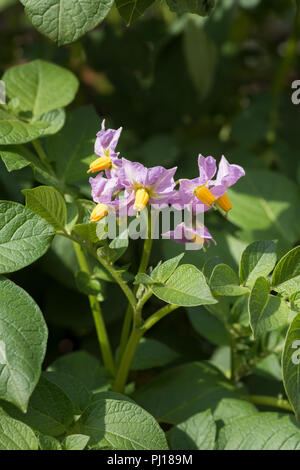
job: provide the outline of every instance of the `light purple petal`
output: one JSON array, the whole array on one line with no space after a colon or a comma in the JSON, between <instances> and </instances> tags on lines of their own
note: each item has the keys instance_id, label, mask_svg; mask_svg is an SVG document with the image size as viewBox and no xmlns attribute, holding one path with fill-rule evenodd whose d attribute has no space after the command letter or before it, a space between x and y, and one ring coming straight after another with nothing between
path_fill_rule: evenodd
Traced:
<instances>
[{"instance_id":1,"label":"light purple petal","mask_svg":"<svg viewBox=\"0 0 300 470\"><path fill-rule=\"evenodd\" d=\"M241 177L245 176L245 172L243 168L241 166L233 164L229 164L229 163L225 157L226 156L222 156L219 166L217 177L215 181L215 185L224 185L227 187L229 187L235 184Z\"/></svg>"},{"instance_id":2,"label":"light purple petal","mask_svg":"<svg viewBox=\"0 0 300 470\"><path fill-rule=\"evenodd\" d=\"M109 129L105 130L105 120L102 121L101 130L97 134L94 150L97 155L101 156L105 156L105 151L109 151L109 156L116 156L115 151L116 146L120 137L122 131L122 127L116 130L114 129Z\"/></svg>"},{"instance_id":3,"label":"light purple petal","mask_svg":"<svg viewBox=\"0 0 300 470\"><path fill-rule=\"evenodd\" d=\"M104 178L103 173L99 173L95 178L91 177L89 178L89 182L91 185L92 190L91 193L92 197L94 201L95 202L99 203L100 201L99 199L104 189L107 182L107 178Z\"/></svg>"},{"instance_id":4,"label":"light purple petal","mask_svg":"<svg viewBox=\"0 0 300 470\"><path fill-rule=\"evenodd\" d=\"M200 176L201 183L199 184L205 184L212 179L216 172L216 161L212 156L204 157L200 154L198 157L198 164Z\"/></svg>"},{"instance_id":5,"label":"light purple petal","mask_svg":"<svg viewBox=\"0 0 300 470\"><path fill-rule=\"evenodd\" d=\"M134 189L138 185L145 187L145 185L147 174L147 168L139 162L132 162L122 157L122 166L118 173L120 182L126 188Z\"/></svg>"}]
</instances>

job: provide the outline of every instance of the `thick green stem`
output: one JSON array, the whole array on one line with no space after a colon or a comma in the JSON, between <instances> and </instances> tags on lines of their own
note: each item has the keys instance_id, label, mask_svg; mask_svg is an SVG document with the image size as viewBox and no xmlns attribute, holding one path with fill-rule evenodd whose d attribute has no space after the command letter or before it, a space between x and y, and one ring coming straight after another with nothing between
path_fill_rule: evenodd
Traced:
<instances>
[{"instance_id":1,"label":"thick green stem","mask_svg":"<svg viewBox=\"0 0 300 470\"><path fill-rule=\"evenodd\" d=\"M130 369L134 356L140 340L147 331L159 321L180 306L173 304L169 304L159 310L149 317L145 322L142 327L138 328L134 328L132 332L123 354L122 354L119 367L117 373L115 382L113 386L113 391L122 393L125 387Z\"/></svg>"},{"instance_id":2,"label":"thick green stem","mask_svg":"<svg viewBox=\"0 0 300 470\"><path fill-rule=\"evenodd\" d=\"M143 252L138 271L138 274L146 272L149 262L152 246L152 239L151 216L151 212L148 208L147 234L147 238L144 243ZM125 315L123 326L121 334L121 338L119 350L119 357L121 358L124 352L129 335L133 317L136 312L132 305L128 305ZM138 326L140 322L140 318L136 318L135 324ZM134 287L134 295L137 292L138 286ZM140 316L141 309L137 312L137 316Z\"/></svg>"},{"instance_id":3,"label":"thick green stem","mask_svg":"<svg viewBox=\"0 0 300 470\"><path fill-rule=\"evenodd\" d=\"M275 397L274 397L258 395L256 396L249 396L248 399L251 403L258 405L262 405L283 409L289 411L293 411L293 410L291 406L287 400L279 399Z\"/></svg>"},{"instance_id":4,"label":"thick green stem","mask_svg":"<svg viewBox=\"0 0 300 470\"><path fill-rule=\"evenodd\" d=\"M130 369L136 350L138 346L139 342L143 335L143 330L136 328L134 328L129 339L124 352L122 355L115 382L112 388L113 391L121 393L123 392L126 385L127 380Z\"/></svg>"},{"instance_id":5,"label":"thick green stem","mask_svg":"<svg viewBox=\"0 0 300 470\"><path fill-rule=\"evenodd\" d=\"M114 376L115 374L115 366L108 336L104 320L102 315L101 308L96 296L90 295L88 297L89 301L95 324L98 339L100 347L102 354L104 365ZM75 242L73 242L74 249L76 254L79 265L82 271L90 274L90 272L87 261L85 255L81 246Z\"/></svg>"},{"instance_id":6,"label":"thick green stem","mask_svg":"<svg viewBox=\"0 0 300 470\"><path fill-rule=\"evenodd\" d=\"M145 322L142 327L143 332L145 332L151 328L159 321L167 315L173 311L179 308L180 306L173 304L169 304L164 307L163 307L159 310L150 316Z\"/></svg>"}]
</instances>

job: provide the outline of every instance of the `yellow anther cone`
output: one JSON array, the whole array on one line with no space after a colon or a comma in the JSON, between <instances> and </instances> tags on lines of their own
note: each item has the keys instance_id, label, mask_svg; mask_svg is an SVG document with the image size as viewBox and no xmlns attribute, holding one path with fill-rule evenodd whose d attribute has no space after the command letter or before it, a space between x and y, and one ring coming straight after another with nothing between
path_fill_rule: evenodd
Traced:
<instances>
[{"instance_id":1,"label":"yellow anther cone","mask_svg":"<svg viewBox=\"0 0 300 470\"><path fill-rule=\"evenodd\" d=\"M149 199L149 195L147 191L143 188L141 188L136 191L135 201L134 204L133 209L137 211L142 211L145 207L147 204Z\"/></svg>"},{"instance_id":2,"label":"yellow anther cone","mask_svg":"<svg viewBox=\"0 0 300 470\"><path fill-rule=\"evenodd\" d=\"M199 186L195 191L195 193L198 199L204 204L208 206L211 206L216 200L216 199L209 189L205 186Z\"/></svg>"},{"instance_id":3,"label":"yellow anther cone","mask_svg":"<svg viewBox=\"0 0 300 470\"><path fill-rule=\"evenodd\" d=\"M88 173L94 173L108 169L111 165L111 159L107 156L102 156L93 161L90 165L90 170L89 168Z\"/></svg>"},{"instance_id":4,"label":"yellow anther cone","mask_svg":"<svg viewBox=\"0 0 300 470\"><path fill-rule=\"evenodd\" d=\"M97 222L104 218L108 213L108 206L104 205L106 204L98 203L93 210L90 216L90 221L93 222Z\"/></svg>"},{"instance_id":5,"label":"yellow anther cone","mask_svg":"<svg viewBox=\"0 0 300 470\"><path fill-rule=\"evenodd\" d=\"M222 209L226 212L230 211L232 209L232 205L230 200L227 195L228 194L224 194L224 195L220 197L216 200L216 204Z\"/></svg>"}]
</instances>

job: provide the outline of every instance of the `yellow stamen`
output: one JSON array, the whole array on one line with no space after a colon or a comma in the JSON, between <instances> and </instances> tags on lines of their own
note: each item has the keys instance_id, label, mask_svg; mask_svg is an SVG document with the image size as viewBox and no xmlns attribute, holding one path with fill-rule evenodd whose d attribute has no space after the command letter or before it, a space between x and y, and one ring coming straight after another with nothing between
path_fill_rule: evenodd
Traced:
<instances>
[{"instance_id":1,"label":"yellow stamen","mask_svg":"<svg viewBox=\"0 0 300 470\"><path fill-rule=\"evenodd\" d=\"M143 188L139 188L136 192L135 200L134 204L133 209L137 211L142 211L147 204L149 199L149 195L147 191Z\"/></svg>"},{"instance_id":2,"label":"yellow stamen","mask_svg":"<svg viewBox=\"0 0 300 470\"><path fill-rule=\"evenodd\" d=\"M108 213L108 206L105 205L101 203L98 203L93 210L90 216L90 221L93 222L97 222L104 218Z\"/></svg>"},{"instance_id":3,"label":"yellow stamen","mask_svg":"<svg viewBox=\"0 0 300 470\"><path fill-rule=\"evenodd\" d=\"M90 168L87 173L93 173L101 171L107 169L111 166L112 163L110 157L108 156L102 156L93 161L90 165Z\"/></svg>"},{"instance_id":4,"label":"yellow stamen","mask_svg":"<svg viewBox=\"0 0 300 470\"><path fill-rule=\"evenodd\" d=\"M194 235L193 240L195 243L200 245L204 244L205 241L206 240L198 235Z\"/></svg>"},{"instance_id":5,"label":"yellow stamen","mask_svg":"<svg viewBox=\"0 0 300 470\"><path fill-rule=\"evenodd\" d=\"M196 188L195 193L198 199L204 204L208 206L210 206L214 203L216 199L209 189L205 186L200 186Z\"/></svg>"},{"instance_id":6,"label":"yellow stamen","mask_svg":"<svg viewBox=\"0 0 300 470\"><path fill-rule=\"evenodd\" d=\"M232 209L232 205L230 200L227 195L228 194L224 194L224 195L220 197L216 200L216 204L227 213L229 211Z\"/></svg>"}]
</instances>

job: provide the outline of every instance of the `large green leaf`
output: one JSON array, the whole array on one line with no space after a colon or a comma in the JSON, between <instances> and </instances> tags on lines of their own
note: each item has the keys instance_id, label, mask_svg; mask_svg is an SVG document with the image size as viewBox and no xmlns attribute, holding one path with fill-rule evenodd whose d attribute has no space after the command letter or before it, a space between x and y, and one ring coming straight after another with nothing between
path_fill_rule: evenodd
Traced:
<instances>
[{"instance_id":1,"label":"large green leaf","mask_svg":"<svg viewBox=\"0 0 300 470\"><path fill-rule=\"evenodd\" d=\"M94 145L97 132L100 126L100 120L92 106L86 106L75 110L68 113L65 125L61 131L55 135L47 138L46 145L46 149L49 160L55 162L58 177L62 183L73 183L86 178L86 172L91 161L96 157L94 153Z\"/></svg>"},{"instance_id":2,"label":"large green leaf","mask_svg":"<svg viewBox=\"0 0 300 470\"><path fill-rule=\"evenodd\" d=\"M56 177L34 153L30 151L27 147L20 145L10 145L6 146L0 146L0 155L6 167L9 172L22 169L30 165L33 170L35 175L35 179L41 183L45 184L50 184L57 187L58 183Z\"/></svg>"},{"instance_id":3,"label":"large green leaf","mask_svg":"<svg viewBox=\"0 0 300 470\"><path fill-rule=\"evenodd\" d=\"M216 368L208 363L200 362L195 362L182 365L163 372L141 389L136 391L133 396L134 400L150 412L154 417L160 421L176 424L185 420L196 413L207 410L209 407L213 412L222 398L238 397L238 393L221 372Z\"/></svg>"},{"instance_id":4,"label":"large green leaf","mask_svg":"<svg viewBox=\"0 0 300 470\"><path fill-rule=\"evenodd\" d=\"M197 332L200 335L207 339L214 344L221 346L229 344L229 335L224 324L214 315L206 310L205 307L200 307L196 308L188 308L187 311L189 319L193 327Z\"/></svg>"},{"instance_id":5,"label":"large green leaf","mask_svg":"<svg viewBox=\"0 0 300 470\"><path fill-rule=\"evenodd\" d=\"M183 306L196 306L206 304L213 304L217 302L211 294L210 290L206 282L204 275L193 265L182 265L177 268L166 282L165 284L152 286L153 293L159 298L165 302L172 303Z\"/></svg>"},{"instance_id":6,"label":"large green leaf","mask_svg":"<svg viewBox=\"0 0 300 470\"><path fill-rule=\"evenodd\" d=\"M78 88L78 81L74 74L66 69L51 63L38 59L26 64L19 65L12 67L5 72L2 78L5 82L7 95L9 99L18 99L18 110L25 112L31 111L33 117L39 116L46 112L67 106L74 98Z\"/></svg>"},{"instance_id":7,"label":"large green leaf","mask_svg":"<svg viewBox=\"0 0 300 470\"><path fill-rule=\"evenodd\" d=\"M240 275L240 279L243 284L251 286L259 276L267 276L271 272L275 265L277 257L276 254L276 245L274 241L268 240L254 242L247 246L243 252L241 257L239 273Z\"/></svg>"},{"instance_id":8,"label":"large green leaf","mask_svg":"<svg viewBox=\"0 0 300 470\"><path fill-rule=\"evenodd\" d=\"M45 354L47 338L47 328L40 309L30 296L22 289L9 280L4 278L0 278L0 398L7 401L11 402L25 411L27 407L28 401L39 379L41 371L41 367Z\"/></svg>"},{"instance_id":9,"label":"large green leaf","mask_svg":"<svg viewBox=\"0 0 300 470\"><path fill-rule=\"evenodd\" d=\"M300 282L300 245L291 250L279 261L273 273L271 283L273 288L279 292L285 294L290 295L299 290Z\"/></svg>"},{"instance_id":10,"label":"large green leaf","mask_svg":"<svg viewBox=\"0 0 300 470\"><path fill-rule=\"evenodd\" d=\"M249 299L249 304L248 304L250 319L250 324L255 338L258 337L267 332L275 330L282 326L287 324L292 319L293 313L292 313L284 300L278 296L270 295L270 287L268 281L263 277L258 277L252 289Z\"/></svg>"},{"instance_id":11,"label":"large green leaf","mask_svg":"<svg viewBox=\"0 0 300 470\"><path fill-rule=\"evenodd\" d=\"M116 5L120 14L125 21L129 25L144 13L147 9L155 0L116 0Z\"/></svg>"},{"instance_id":12,"label":"large green leaf","mask_svg":"<svg viewBox=\"0 0 300 470\"><path fill-rule=\"evenodd\" d=\"M228 216L229 220L251 235L252 239L278 239L279 247L284 248L297 240L299 233L296 222L299 218L299 196L297 187L294 182L290 180L283 175L269 171L257 170L248 170L246 176L239 181L234 187L228 190L228 195L232 202L233 207Z\"/></svg>"},{"instance_id":13,"label":"large green leaf","mask_svg":"<svg viewBox=\"0 0 300 470\"><path fill-rule=\"evenodd\" d=\"M167 280L173 273L177 267L182 258L183 258L184 254L180 254L180 255L173 258L157 265L153 270L151 273L151 278L156 281L163 283L167 281Z\"/></svg>"},{"instance_id":14,"label":"large green leaf","mask_svg":"<svg viewBox=\"0 0 300 470\"><path fill-rule=\"evenodd\" d=\"M6 145L23 144L44 136L54 134L59 131L64 124L65 120L65 113L63 109L56 109L43 114L33 121L30 117L19 116L16 114L0 109L0 145Z\"/></svg>"},{"instance_id":15,"label":"large green leaf","mask_svg":"<svg viewBox=\"0 0 300 470\"><path fill-rule=\"evenodd\" d=\"M167 434L168 439L171 449L176 450L213 450L215 444L216 430L216 425L210 410L203 411L205 412L195 414L185 421L174 427Z\"/></svg>"},{"instance_id":16,"label":"large green leaf","mask_svg":"<svg viewBox=\"0 0 300 470\"><path fill-rule=\"evenodd\" d=\"M73 422L74 416L74 408L72 403L60 387L48 380L46 376L42 375L39 382L30 399L28 409L25 415L18 410L9 406L4 409L13 417L27 424L36 431L46 435L55 437L66 433Z\"/></svg>"},{"instance_id":17,"label":"large green leaf","mask_svg":"<svg viewBox=\"0 0 300 470\"><path fill-rule=\"evenodd\" d=\"M80 434L73 434L66 437L63 443L63 446L64 450L84 450L90 438L88 436Z\"/></svg>"},{"instance_id":18,"label":"large green leaf","mask_svg":"<svg viewBox=\"0 0 300 470\"><path fill-rule=\"evenodd\" d=\"M168 448L165 436L158 424L153 417L139 406L129 401L110 399L104 399L92 403L84 412L77 424L80 433L90 436L89 446L99 449L104 448L123 450L163 450Z\"/></svg>"},{"instance_id":19,"label":"large green leaf","mask_svg":"<svg viewBox=\"0 0 300 470\"><path fill-rule=\"evenodd\" d=\"M32 263L43 255L48 249L55 233L53 227L47 222L20 204L14 202L0 201L0 273L7 273L16 271Z\"/></svg>"},{"instance_id":20,"label":"large green leaf","mask_svg":"<svg viewBox=\"0 0 300 470\"><path fill-rule=\"evenodd\" d=\"M33 189L27 189L22 191L25 196L26 203L26 207L47 221L57 230L64 230L65 228L67 216L67 210L65 200L59 191L52 187L48 186L40 186Z\"/></svg>"},{"instance_id":21,"label":"large green leaf","mask_svg":"<svg viewBox=\"0 0 300 470\"><path fill-rule=\"evenodd\" d=\"M172 349L170 347L159 341L151 338L142 338L139 344L132 363L131 370L143 370L156 367L160 367L164 366L173 361L178 357L178 354Z\"/></svg>"},{"instance_id":22,"label":"large green leaf","mask_svg":"<svg viewBox=\"0 0 300 470\"><path fill-rule=\"evenodd\" d=\"M42 33L60 46L74 42L90 30L94 28L105 18L113 4L113 0L88 0L84 1L80 0L76 1L70 0L20 0L25 7L25 11L34 26Z\"/></svg>"},{"instance_id":23,"label":"large green leaf","mask_svg":"<svg viewBox=\"0 0 300 470\"><path fill-rule=\"evenodd\" d=\"M186 25L184 32L184 52L188 70L192 81L200 99L204 99L208 94L214 83L214 78L217 62L217 48L215 44L205 31L203 23L196 17L190 17ZM167 0L169 5L177 3L181 7L188 4L190 5L190 11L193 13L199 13L195 7L201 3L199 0ZM192 10L194 6L195 11Z\"/></svg>"},{"instance_id":24,"label":"large green leaf","mask_svg":"<svg viewBox=\"0 0 300 470\"><path fill-rule=\"evenodd\" d=\"M79 351L64 356L58 359L49 366L46 373L47 378L59 386L73 403L79 415L89 403L93 393L109 389L109 383L107 374L96 358L83 351Z\"/></svg>"},{"instance_id":25,"label":"large green leaf","mask_svg":"<svg viewBox=\"0 0 300 470\"><path fill-rule=\"evenodd\" d=\"M18 119L18 117L12 114L5 112L0 109L0 145L5 145L20 144L24 143L29 142L36 139L46 133L50 125L46 122L38 121L31 123L30 122Z\"/></svg>"},{"instance_id":26,"label":"large green leaf","mask_svg":"<svg viewBox=\"0 0 300 470\"><path fill-rule=\"evenodd\" d=\"M33 431L26 425L20 422L15 420L8 416L0 415L0 450L38 450L38 441Z\"/></svg>"},{"instance_id":27,"label":"large green leaf","mask_svg":"<svg viewBox=\"0 0 300 470\"><path fill-rule=\"evenodd\" d=\"M286 392L296 414L297 420L300 420L300 360L299 356L300 348L300 313L294 319L289 328L286 339L282 359L283 380Z\"/></svg>"},{"instance_id":28,"label":"large green leaf","mask_svg":"<svg viewBox=\"0 0 300 470\"><path fill-rule=\"evenodd\" d=\"M261 412L250 416L237 419L222 428L219 433L218 442L218 449L225 450L294 450L300 449L300 429L291 416L283 414L266 412Z\"/></svg>"},{"instance_id":29,"label":"large green leaf","mask_svg":"<svg viewBox=\"0 0 300 470\"><path fill-rule=\"evenodd\" d=\"M240 286L238 277L231 267L227 265L223 264L218 264L213 270L210 280L210 287L212 291L218 295L231 296L238 296L243 295L249 293L249 290L245 287Z\"/></svg>"}]
</instances>

